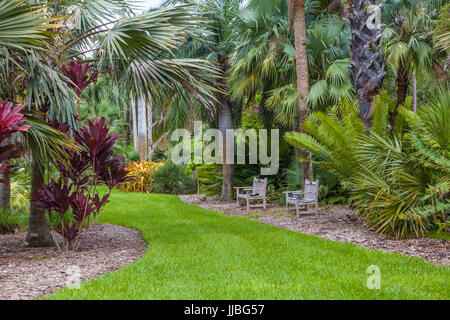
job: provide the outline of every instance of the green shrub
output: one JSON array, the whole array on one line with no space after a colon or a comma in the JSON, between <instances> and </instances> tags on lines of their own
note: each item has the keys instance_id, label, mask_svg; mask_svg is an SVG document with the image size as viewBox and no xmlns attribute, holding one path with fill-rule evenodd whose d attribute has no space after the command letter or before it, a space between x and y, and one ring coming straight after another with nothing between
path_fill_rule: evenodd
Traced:
<instances>
[{"instance_id":1,"label":"green shrub","mask_svg":"<svg viewBox=\"0 0 450 320\"><path fill-rule=\"evenodd\" d=\"M315 165L323 168L337 175L342 185L351 192L351 197L365 223L376 232L401 238L410 235L422 235L429 230L434 229L449 219L450 201L450 107L450 92L441 92L438 100L420 109L415 114L410 110L410 98L399 110L399 115L391 133L388 129L388 114L393 101L384 93L376 99L371 130L366 130L361 122L357 107L346 101L336 108L332 108L328 114L319 112L312 114L303 127L310 134L288 133L285 139L292 144L307 150L315 155Z\"/></svg>"},{"instance_id":2,"label":"green shrub","mask_svg":"<svg viewBox=\"0 0 450 320\"><path fill-rule=\"evenodd\" d=\"M188 194L195 193L197 185L196 180L194 176L185 174L186 167L182 165L178 165L168 160L163 166L158 167L153 177L150 187L151 192L173 194Z\"/></svg>"},{"instance_id":3,"label":"green shrub","mask_svg":"<svg viewBox=\"0 0 450 320\"><path fill-rule=\"evenodd\" d=\"M139 151L133 150L130 151L126 153L127 162L135 162L140 160L140 156L138 152Z\"/></svg>"},{"instance_id":4,"label":"green shrub","mask_svg":"<svg viewBox=\"0 0 450 320\"><path fill-rule=\"evenodd\" d=\"M18 213L8 209L3 209L1 210L0 211L0 234L5 233L11 233L15 231L15 229L24 230L28 222L28 215L20 213Z\"/></svg>"},{"instance_id":5,"label":"green shrub","mask_svg":"<svg viewBox=\"0 0 450 320\"><path fill-rule=\"evenodd\" d=\"M223 178L221 172L221 166L218 164L204 164L196 167L197 176L200 184L199 191L202 194L209 196L216 196L221 194L222 190L222 184Z\"/></svg>"}]
</instances>

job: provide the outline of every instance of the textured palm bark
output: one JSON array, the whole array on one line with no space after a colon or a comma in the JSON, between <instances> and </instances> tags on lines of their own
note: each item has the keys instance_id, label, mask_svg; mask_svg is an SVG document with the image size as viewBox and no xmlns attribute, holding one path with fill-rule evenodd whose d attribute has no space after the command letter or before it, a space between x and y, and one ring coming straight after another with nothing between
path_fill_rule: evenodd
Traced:
<instances>
[{"instance_id":1,"label":"textured palm bark","mask_svg":"<svg viewBox=\"0 0 450 320\"><path fill-rule=\"evenodd\" d=\"M146 107L146 100L144 96L141 96L137 102L137 130L138 150L141 162L146 160L147 148L146 138L147 134L147 130Z\"/></svg>"},{"instance_id":2,"label":"textured palm bark","mask_svg":"<svg viewBox=\"0 0 450 320\"><path fill-rule=\"evenodd\" d=\"M138 151L138 134L137 111L137 107L136 103L134 99L133 98L130 102L130 106L132 114L132 118L133 136L134 150Z\"/></svg>"},{"instance_id":3,"label":"textured palm bark","mask_svg":"<svg viewBox=\"0 0 450 320\"><path fill-rule=\"evenodd\" d=\"M44 182L43 175L40 167L34 158L32 162L31 175L31 181L30 204L30 212L29 225L27 234L26 239L28 246L33 247L46 247L53 246L53 242L52 238L47 221L45 211L40 210L34 203L38 198L39 194L39 190L41 186Z\"/></svg>"},{"instance_id":4,"label":"textured palm bark","mask_svg":"<svg viewBox=\"0 0 450 320\"><path fill-rule=\"evenodd\" d=\"M350 43L351 67L352 79L358 101L359 102L360 116L365 125L370 127L370 119L373 112L373 98L379 94L385 74L384 69L384 63L382 55L383 48L380 44L382 33L382 29L378 27L371 27L376 23L374 20L373 8L377 5L377 0L350 0L345 6L346 17L350 24L352 35Z\"/></svg>"},{"instance_id":5,"label":"textured palm bark","mask_svg":"<svg viewBox=\"0 0 450 320\"><path fill-rule=\"evenodd\" d=\"M147 156L149 160L150 161L151 161L152 153L153 149L152 140L153 118L152 117L152 103L151 98L146 105L147 123Z\"/></svg>"},{"instance_id":6,"label":"textured palm bark","mask_svg":"<svg viewBox=\"0 0 450 320\"><path fill-rule=\"evenodd\" d=\"M327 8L326 13L328 14L332 14L337 13L341 8L342 10L342 0L334 0Z\"/></svg>"},{"instance_id":7,"label":"textured palm bark","mask_svg":"<svg viewBox=\"0 0 450 320\"><path fill-rule=\"evenodd\" d=\"M233 164L226 163L227 153L226 147L227 143L226 136L226 129L233 129L233 125L232 112L230 104L227 97L224 97L221 108L219 110L219 129L222 135L222 173L223 177L222 192L222 200L227 201L233 201L233 186L232 182L233 174Z\"/></svg>"},{"instance_id":8,"label":"textured palm bark","mask_svg":"<svg viewBox=\"0 0 450 320\"><path fill-rule=\"evenodd\" d=\"M221 133L222 137L222 174L223 178L222 189L222 200L227 201L233 201L233 185L232 181L233 177L233 172L234 168L232 164L226 162L227 155L226 148L227 143L226 134L226 129L234 129L233 115L231 105L231 103L227 94L220 94L218 99L221 103L218 111L219 121L219 129ZM227 79L228 70L228 66L225 55L219 58L219 62L223 77L223 79ZM220 86L226 93L226 83L222 82Z\"/></svg>"},{"instance_id":9,"label":"textured palm bark","mask_svg":"<svg viewBox=\"0 0 450 320\"><path fill-rule=\"evenodd\" d=\"M412 111L415 112L417 111L417 82L416 77L414 74L412 77Z\"/></svg>"},{"instance_id":10,"label":"textured palm bark","mask_svg":"<svg viewBox=\"0 0 450 320\"><path fill-rule=\"evenodd\" d=\"M398 115L398 107L402 105L405 101L407 96L408 89L410 81L410 78L407 71L405 65L404 67L404 63L400 62L397 72L396 84L397 86L397 99L396 104L393 111L391 112L390 119L391 128L393 128L395 124L396 119Z\"/></svg>"},{"instance_id":11,"label":"textured palm bark","mask_svg":"<svg viewBox=\"0 0 450 320\"><path fill-rule=\"evenodd\" d=\"M296 60L297 85L298 115L298 127L301 133L303 131L303 124L308 115L307 98L309 91L309 83L308 64L306 42L306 30L305 7L304 0L292 0L294 9L293 18L294 34L295 38ZM312 161L302 161L302 179L304 184L305 179L313 180L313 176ZM310 154L304 150L298 151L295 152L300 155L301 158L311 158Z\"/></svg>"}]
</instances>

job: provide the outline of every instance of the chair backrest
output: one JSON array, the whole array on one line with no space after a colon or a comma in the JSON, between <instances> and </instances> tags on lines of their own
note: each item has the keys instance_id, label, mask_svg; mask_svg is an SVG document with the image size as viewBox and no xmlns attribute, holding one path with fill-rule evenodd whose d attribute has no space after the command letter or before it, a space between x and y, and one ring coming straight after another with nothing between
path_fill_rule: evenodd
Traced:
<instances>
[{"instance_id":1,"label":"chair backrest","mask_svg":"<svg viewBox=\"0 0 450 320\"><path fill-rule=\"evenodd\" d=\"M267 182L267 178L263 179L259 179L255 178L253 180L252 193L255 194L265 195L266 193Z\"/></svg>"},{"instance_id":2,"label":"chair backrest","mask_svg":"<svg viewBox=\"0 0 450 320\"><path fill-rule=\"evenodd\" d=\"M317 201L318 199L319 184L319 180L311 181L310 182L307 178L305 181L304 195L304 199L307 200Z\"/></svg>"}]
</instances>

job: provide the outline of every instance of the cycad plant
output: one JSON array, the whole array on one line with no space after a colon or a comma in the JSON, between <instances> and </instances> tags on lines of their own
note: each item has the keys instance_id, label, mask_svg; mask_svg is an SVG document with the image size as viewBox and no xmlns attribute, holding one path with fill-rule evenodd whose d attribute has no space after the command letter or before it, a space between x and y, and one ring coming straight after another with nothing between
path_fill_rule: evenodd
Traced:
<instances>
[{"instance_id":1,"label":"cycad plant","mask_svg":"<svg viewBox=\"0 0 450 320\"><path fill-rule=\"evenodd\" d=\"M423 235L427 230L448 224L450 205L450 155L449 151L450 139L450 94L446 91L440 93L438 98L427 106L419 109L417 113L410 111L411 102L409 98L399 109L399 113L392 135L387 126L389 111L395 105L396 101L389 99L385 92L374 101L373 125L370 131L365 130L363 122L358 118L358 109L350 102L344 102L327 114L318 112L311 115L307 122L305 129L309 134L288 133L286 139L289 143L306 149L318 158L315 164L339 175L341 181L351 193L351 197L368 227L376 232L401 238L411 235Z\"/></svg>"}]
</instances>

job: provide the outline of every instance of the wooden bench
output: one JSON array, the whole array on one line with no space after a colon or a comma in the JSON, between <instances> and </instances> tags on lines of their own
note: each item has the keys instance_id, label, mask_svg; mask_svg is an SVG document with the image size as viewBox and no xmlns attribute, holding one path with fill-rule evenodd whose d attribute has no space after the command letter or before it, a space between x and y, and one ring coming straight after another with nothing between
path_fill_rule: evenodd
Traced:
<instances>
[{"instance_id":1,"label":"wooden bench","mask_svg":"<svg viewBox=\"0 0 450 320\"><path fill-rule=\"evenodd\" d=\"M267 182L267 178L261 179L253 178L253 186L241 187L235 187L236 191L236 202L239 206L239 199L246 199L247 211L249 211L250 207L262 207L266 210L266 196ZM250 201L254 201L255 200L262 200L262 204L258 204L250 205ZM239 193L242 189L243 193Z\"/></svg>"},{"instance_id":2,"label":"wooden bench","mask_svg":"<svg viewBox=\"0 0 450 320\"><path fill-rule=\"evenodd\" d=\"M317 215L318 213L318 202L319 184L319 180L311 181L305 179L305 186L304 190L294 191L285 191L286 197L286 211L289 212L289 204L295 205L296 214L298 218L300 214L300 207L304 208L306 211L302 211L301 215L302 214L309 214L313 213ZM309 205L314 205L314 211L307 211L307 206Z\"/></svg>"}]
</instances>

